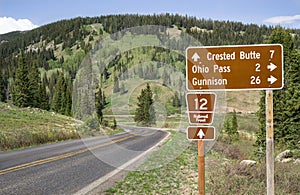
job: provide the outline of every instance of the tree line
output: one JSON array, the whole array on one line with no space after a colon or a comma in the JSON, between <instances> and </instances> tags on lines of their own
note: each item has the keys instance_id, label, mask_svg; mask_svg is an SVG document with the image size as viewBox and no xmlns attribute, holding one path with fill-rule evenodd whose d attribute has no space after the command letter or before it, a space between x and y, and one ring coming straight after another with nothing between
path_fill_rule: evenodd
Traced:
<instances>
[{"instance_id":1,"label":"tree line","mask_svg":"<svg viewBox=\"0 0 300 195\"><path fill-rule=\"evenodd\" d=\"M77 73L80 63L91 46L91 42L96 34L113 33L129 27L148 25L159 25L172 28L176 27L181 30L188 33L197 39L204 45L243 44L266 43L269 39L271 43L282 43L284 47L285 71L285 88L274 93L275 109L274 124L276 131L275 139L284 145L295 146L300 137L297 133L299 122L299 83L299 54L298 50L300 45L299 30L294 29L290 30L237 22L205 20L194 17L169 14L150 15L126 14L124 15L114 15L86 18L78 18L60 21L40 27L31 31L6 35L0 35L0 101L11 102L20 107L30 106L53 111L72 116L72 100L71 96L74 79ZM115 80L116 92L124 88L117 78L120 73L126 73L128 69L128 63L133 62L135 51L131 51L118 56L104 69L102 77L105 80ZM167 51L161 51L157 49L148 48L147 52L151 51L151 60L171 64L185 60ZM145 68L136 69L136 74L144 77L145 75L156 76L155 72L157 67L163 65L158 63L154 66L150 65ZM102 27L96 31L90 30L85 26L95 23L101 23ZM165 86L171 84L166 70L161 76ZM55 54L59 44L67 52L62 57ZM173 101L173 105L180 105L181 94L175 94ZM264 125L264 108L258 114L262 129ZM98 108L103 108L102 95L97 94L98 102ZM258 138L257 147L263 147L263 140ZM259 138L264 136L262 130L257 133ZM262 109L264 104L262 99L260 103ZM72 53L74 46L76 53ZM88 42L83 41L88 37ZM100 110L97 115L101 116ZM53 46L48 48L49 44ZM37 48L33 47L38 44Z\"/></svg>"},{"instance_id":2,"label":"tree line","mask_svg":"<svg viewBox=\"0 0 300 195\"><path fill-rule=\"evenodd\" d=\"M282 28L276 28L272 33L269 40L269 43L279 43L283 45L284 63L284 86L282 90L274 90L273 95L273 107L274 129L274 136L275 142L277 146L283 148L296 149L300 149L300 143L299 145L300 135L299 131L300 119L300 53L298 49L296 49L295 43L290 31L287 31ZM264 157L265 150L266 144L266 139L265 96L264 90L261 94L261 99L259 103L260 108L257 114L259 120L260 126L259 130L256 132L257 138L255 145L257 150L255 152L258 157Z\"/></svg>"}]
</instances>

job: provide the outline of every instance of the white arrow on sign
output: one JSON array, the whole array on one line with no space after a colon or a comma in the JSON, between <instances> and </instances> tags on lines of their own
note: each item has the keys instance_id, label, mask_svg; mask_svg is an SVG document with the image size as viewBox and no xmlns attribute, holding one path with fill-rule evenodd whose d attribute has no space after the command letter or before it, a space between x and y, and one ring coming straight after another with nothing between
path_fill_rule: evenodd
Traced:
<instances>
[{"instance_id":1,"label":"white arrow on sign","mask_svg":"<svg viewBox=\"0 0 300 195\"><path fill-rule=\"evenodd\" d=\"M271 72L277 68L277 66L275 64L271 63L267 66L267 70L268 68Z\"/></svg>"},{"instance_id":2,"label":"white arrow on sign","mask_svg":"<svg viewBox=\"0 0 300 195\"><path fill-rule=\"evenodd\" d=\"M192 57L193 61L197 62L198 60L199 58L200 60L200 56L195 52Z\"/></svg>"},{"instance_id":3,"label":"white arrow on sign","mask_svg":"<svg viewBox=\"0 0 300 195\"><path fill-rule=\"evenodd\" d=\"M197 135L201 140L205 135L202 129L201 128Z\"/></svg>"},{"instance_id":4,"label":"white arrow on sign","mask_svg":"<svg viewBox=\"0 0 300 195\"><path fill-rule=\"evenodd\" d=\"M271 85L272 84L277 81L277 77L276 79L275 77L271 75L268 79L268 83L269 81Z\"/></svg>"}]
</instances>

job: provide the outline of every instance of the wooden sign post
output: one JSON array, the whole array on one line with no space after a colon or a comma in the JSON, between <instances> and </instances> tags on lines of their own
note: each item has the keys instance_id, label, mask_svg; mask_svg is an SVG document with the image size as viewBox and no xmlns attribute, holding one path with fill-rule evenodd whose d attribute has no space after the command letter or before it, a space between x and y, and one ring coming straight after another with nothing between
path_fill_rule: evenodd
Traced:
<instances>
[{"instance_id":1,"label":"wooden sign post","mask_svg":"<svg viewBox=\"0 0 300 195\"><path fill-rule=\"evenodd\" d=\"M200 195L204 195L205 193L205 158L204 156L205 152L205 148L204 141L200 140L198 140L198 194Z\"/></svg>"},{"instance_id":2,"label":"wooden sign post","mask_svg":"<svg viewBox=\"0 0 300 195\"><path fill-rule=\"evenodd\" d=\"M274 143L273 120L273 89L283 89L284 80L283 75L283 47L279 44L262 44L260 45L242 45L228 46L190 47L186 49L186 75L187 79L186 86L187 90L196 92L203 91L232 90L266 90L266 157L267 179L267 195L274 195ZM186 98L189 106L188 111L190 123L203 125L212 124L214 110L207 107L202 108L207 105L214 105L212 95L200 98L200 94L191 94ZM188 135L188 139L198 140L198 182L199 194L205 194L204 179L204 141L213 135L212 130L208 131L209 127L188 127L187 131ZM192 100L197 100L194 104Z\"/></svg>"},{"instance_id":3,"label":"wooden sign post","mask_svg":"<svg viewBox=\"0 0 300 195\"><path fill-rule=\"evenodd\" d=\"M273 120L273 91L271 90L266 90L266 138L266 161L267 181L267 195L274 195L274 139Z\"/></svg>"}]
</instances>

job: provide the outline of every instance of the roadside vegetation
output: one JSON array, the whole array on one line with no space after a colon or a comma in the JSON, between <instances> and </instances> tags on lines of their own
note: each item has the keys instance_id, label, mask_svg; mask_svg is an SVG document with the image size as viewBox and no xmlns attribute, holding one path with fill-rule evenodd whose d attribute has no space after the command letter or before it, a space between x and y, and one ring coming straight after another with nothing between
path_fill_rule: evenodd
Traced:
<instances>
[{"instance_id":1,"label":"roadside vegetation","mask_svg":"<svg viewBox=\"0 0 300 195\"><path fill-rule=\"evenodd\" d=\"M54 142L71 139L76 139L80 138L80 134L77 130L76 126L79 125L75 119L52 112L45 111L37 108L19 108L15 106L8 104L0 102L0 149L1 151L36 145L52 142Z\"/></svg>"},{"instance_id":2,"label":"roadside vegetation","mask_svg":"<svg viewBox=\"0 0 300 195\"><path fill-rule=\"evenodd\" d=\"M174 194L183 195L198 194L197 149L197 142L187 142L184 133L173 133L167 144L170 146L175 145L180 148L185 148L174 159L167 163L162 163L175 156L171 153L165 153L161 152L166 146L162 146L159 150L153 152L144 164L142 164L138 171L130 172L123 180L119 182L113 187L104 193L108 195L117 194ZM226 195L237 194L266 194L266 166L264 161L259 162L253 166L244 166L239 163L243 160L256 158L253 152L255 140L249 138L240 134L239 139L228 141L228 136L224 131L218 138L211 150L206 154L205 161L205 182L207 194L222 194ZM275 190L276 194L300 194L300 174L300 164L288 163L275 163ZM243 121L238 121L239 127L243 127L253 120L251 116L247 119L243 114ZM163 164L153 169L145 169L145 167L154 167L153 164ZM237 118L240 118L238 114Z\"/></svg>"},{"instance_id":3,"label":"roadside vegetation","mask_svg":"<svg viewBox=\"0 0 300 195\"><path fill-rule=\"evenodd\" d=\"M300 31L249 24L245 25L239 22L205 20L192 17L167 14L142 16L127 14L65 20L46 25L27 32L0 36L0 150L4 151L12 149L71 139L77 139L83 136L94 136L121 132L116 123L150 125L175 129L182 125L188 125L185 98L185 58L180 54L167 48L159 47L138 47L139 43L154 43L158 44L167 42L169 48L185 47L181 37L186 33L198 40L204 45L215 45L277 43L283 44L284 64L284 89L274 91L274 121L275 155L286 149L292 150L293 158L300 158L300 135L299 131L300 117L300 51ZM211 151L206 155L206 192L213 194L265 194L265 166L264 162L265 140L265 94L253 91L249 92L229 92L227 98L227 115L223 130ZM189 143L184 134L173 132L169 142L153 154L142 166L140 171L129 173L127 177L113 188L107 191L108 194L197 194L197 152L195 142ZM275 169L276 194L300 194L300 165L289 163L276 163ZM158 35L153 35L146 30L140 34L130 32L113 34L123 29L146 25L161 25ZM93 59L88 56L89 51L101 56L101 41L109 38L109 47L102 60L92 66ZM118 38L137 47L124 52L113 41ZM239 162L245 159L257 160L257 165L250 167L241 167ZM167 159L171 160L158 168L145 169L145 167L160 164ZM101 69L100 75L93 76L93 68ZM174 149L185 149L174 157ZM136 43L131 42L134 34ZM83 61L87 66L81 69ZM118 121L114 115L120 115ZM154 108L155 112L149 113ZM150 83L146 87L144 83ZM159 117L153 118L154 114ZM78 122L83 119L84 123Z\"/></svg>"}]
</instances>

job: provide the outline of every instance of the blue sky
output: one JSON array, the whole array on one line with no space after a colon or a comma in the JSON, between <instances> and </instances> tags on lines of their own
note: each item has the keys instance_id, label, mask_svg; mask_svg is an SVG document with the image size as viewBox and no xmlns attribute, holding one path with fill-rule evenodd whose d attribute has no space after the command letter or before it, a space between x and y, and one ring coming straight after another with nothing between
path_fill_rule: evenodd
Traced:
<instances>
[{"instance_id":1,"label":"blue sky","mask_svg":"<svg viewBox=\"0 0 300 195\"><path fill-rule=\"evenodd\" d=\"M245 23L249 23L273 25L281 24L286 27L295 28L300 28L300 0L283 0L279 1L269 0L247 0L249 1L235 0L183 0L101 0L42 0L0 0L0 32L9 26L11 21L7 22L7 19L13 19L18 23L25 23L29 21L34 25L40 26L49 23L63 19L73 18L79 16L94 16L124 13L134 13L143 14L177 13L183 15L195 16L199 18L222 20L239 21ZM25 21L17 21L20 19L28 19ZM3 23L4 20L8 23Z\"/></svg>"}]
</instances>

